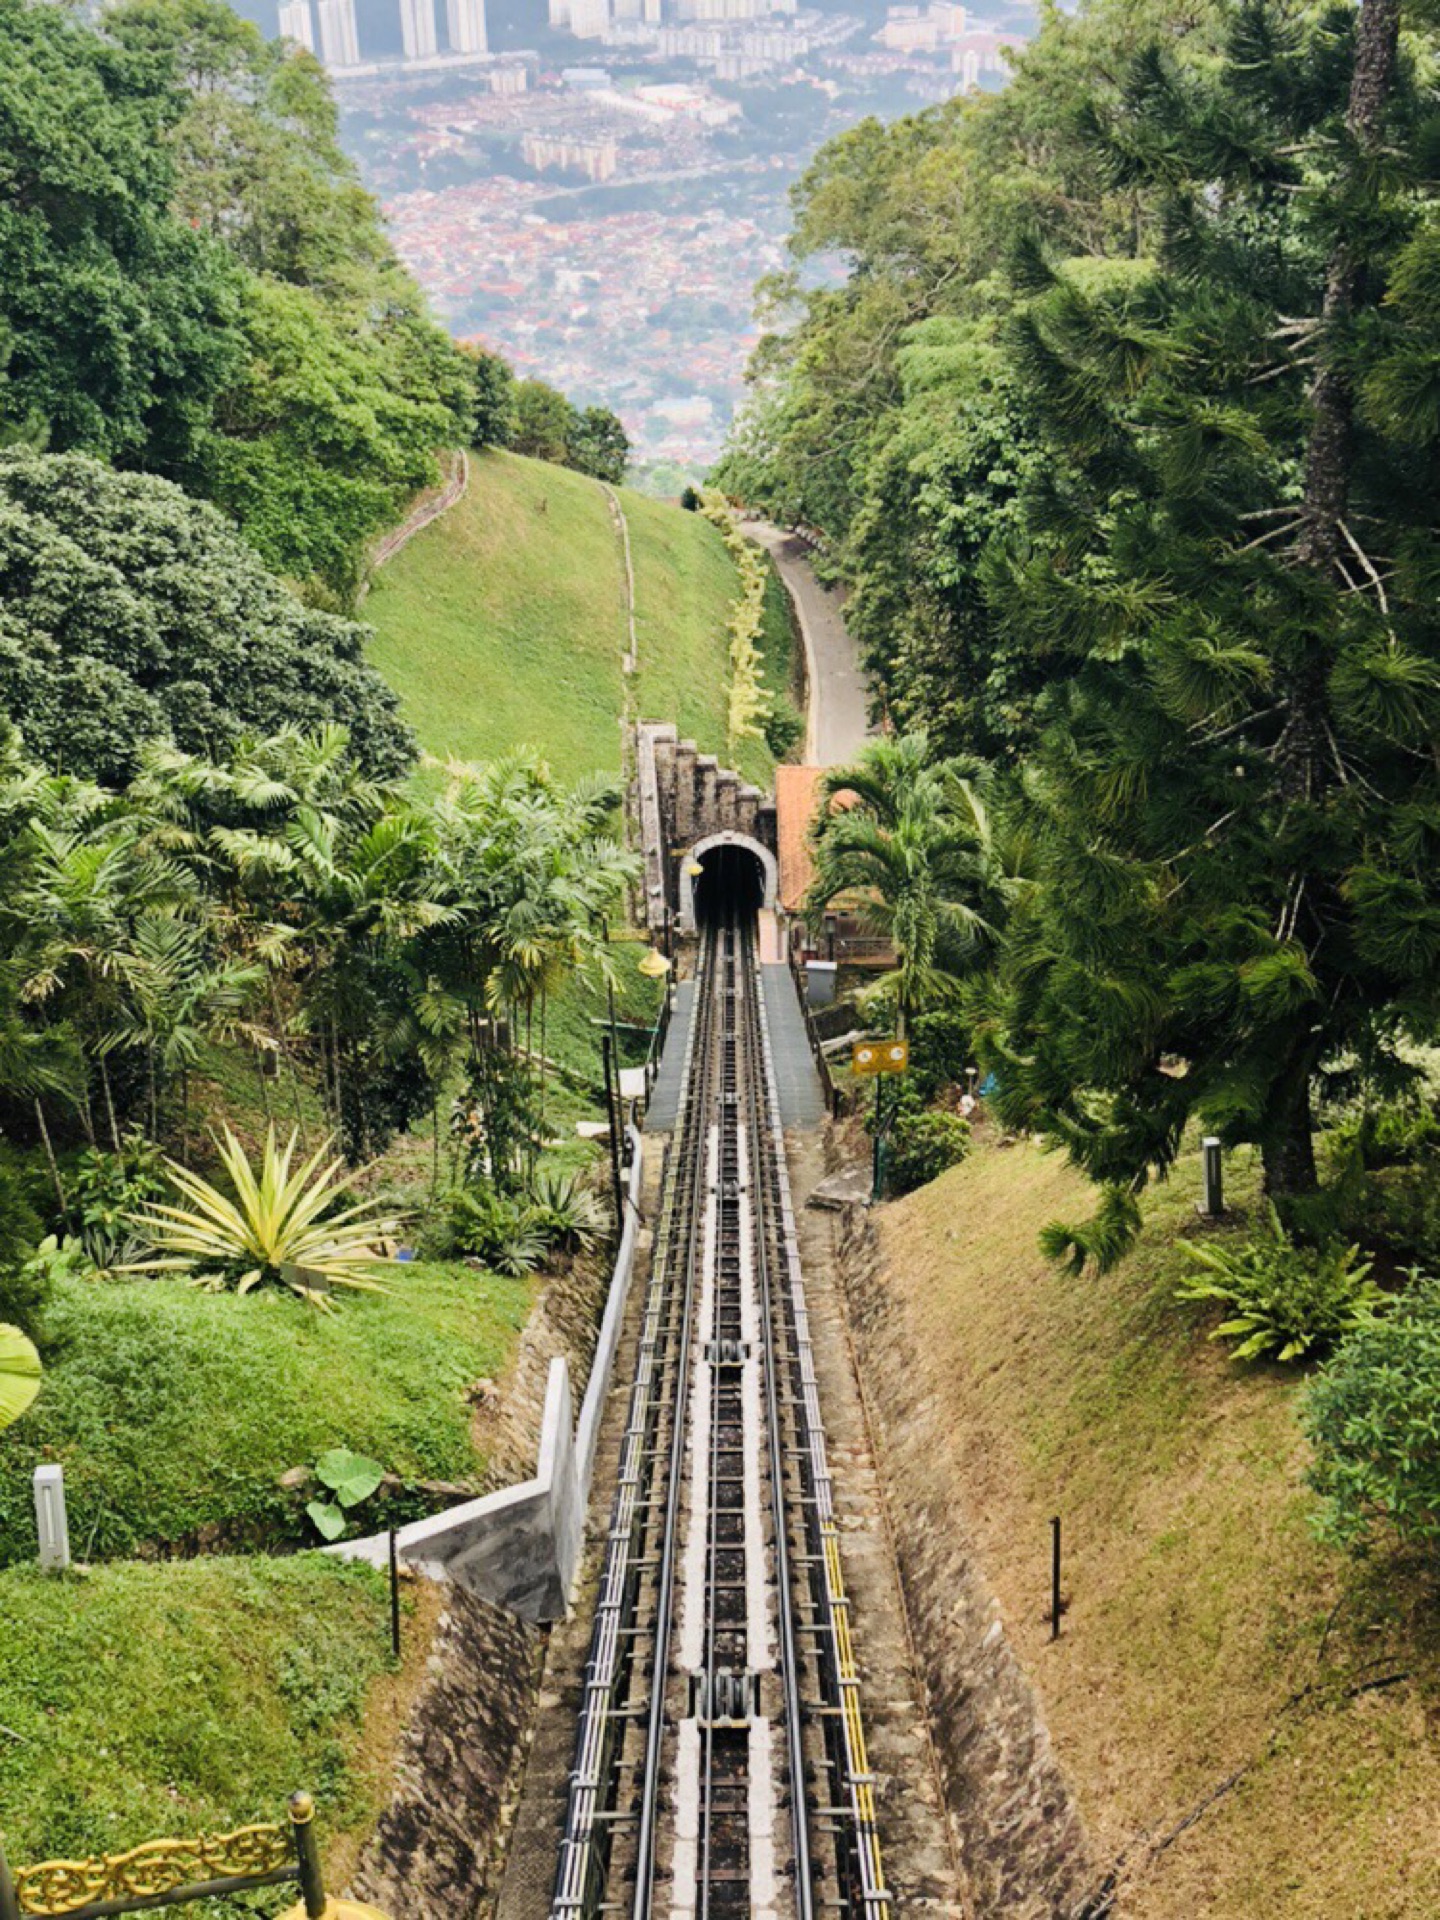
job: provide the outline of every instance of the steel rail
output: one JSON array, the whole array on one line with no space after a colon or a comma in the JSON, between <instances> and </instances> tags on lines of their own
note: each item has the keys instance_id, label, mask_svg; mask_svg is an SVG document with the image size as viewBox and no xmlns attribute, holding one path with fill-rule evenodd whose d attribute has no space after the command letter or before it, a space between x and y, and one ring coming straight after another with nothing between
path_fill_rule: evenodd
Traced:
<instances>
[{"instance_id":1,"label":"steel rail","mask_svg":"<svg viewBox=\"0 0 1440 1920\"><path fill-rule=\"evenodd\" d=\"M767 1026L760 1028L760 1053L772 1151L774 1219L789 1286L784 1290L793 1392L803 1432L800 1461L812 1598L819 1620L827 1712L823 1724L837 1786L845 1796L850 1857L841 1892L841 1909L867 1920L890 1920L893 1897L886 1888L875 1816L874 1793L859 1701L860 1683L849 1625L849 1605L839 1555L839 1538L793 1209L787 1178L782 1177L786 1159L773 1055Z\"/></svg>"},{"instance_id":2,"label":"steel rail","mask_svg":"<svg viewBox=\"0 0 1440 1920\"><path fill-rule=\"evenodd\" d=\"M813 1920L821 1907L858 1920L891 1920L892 1896L885 1890L823 1427L754 930L747 916L732 912L703 930L672 1154L665 1170L654 1256L586 1674L551 1920L592 1920L627 1909L638 1920L655 1916L666 1743L688 1722L700 1823L691 1854L696 1920L750 1913L754 1882L752 1732L764 1677L751 1672L751 1574L759 1550L776 1597L778 1712L784 1723L783 1778L788 1780L792 1854L785 1914ZM697 1502L706 1500L701 1567L703 1619L701 1672L671 1675L687 1454ZM759 1435L743 1367L758 1361L764 1438ZM701 1408L708 1414L708 1458L699 1456ZM635 1875L630 1898L617 1883L621 1865ZM679 1684L692 1688L689 1709L673 1707ZM755 1520L768 1503L770 1540ZM770 1498L753 1485L757 1464Z\"/></svg>"},{"instance_id":3,"label":"steel rail","mask_svg":"<svg viewBox=\"0 0 1440 1920\"><path fill-rule=\"evenodd\" d=\"M605 1896L621 1758L617 1748L627 1723L626 1700L633 1676L641 1581L639 1548L651 1525L659 1427L663 1422L667 1380L684 1381L688 1350L687 1325L675 1326L677 1293L688 1297L693 1287L695 1181L677 1177L665 1180L635 1377L630 1399L589 1654L551 1912L555 1920L596 1914ZM711 1025L697 1000L683 1065L672 1171L695 1147L697 1125L703 1130L703 1114L696 1113L696 1067L708 1047ZM651 1671L651 1695L664 1694L665 1668L656 1664ZM683 1435L683 1424L676 1419L673 1430Z\"/></svg>"}]
</instances>

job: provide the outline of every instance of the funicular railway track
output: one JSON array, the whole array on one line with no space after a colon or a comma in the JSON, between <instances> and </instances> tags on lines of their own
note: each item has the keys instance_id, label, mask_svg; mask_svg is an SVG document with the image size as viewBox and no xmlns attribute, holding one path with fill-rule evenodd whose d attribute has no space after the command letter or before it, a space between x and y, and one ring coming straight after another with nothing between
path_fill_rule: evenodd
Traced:
<instances>
[{"instance_id":1,"label":"funicular railway track","mask_svg":"<svg viewBox=\"0 0 1440 1920\"><path fill-rule=\"evenodd\" d=\"M751 919L730 907L703 930L680 1108L664 1176L652 1264L585 1678L551 1920L612 1915L812 1920L821 1913L889 1920L893 1903L884 1886L828 1466Z\"/></svg>"}]
</instances>

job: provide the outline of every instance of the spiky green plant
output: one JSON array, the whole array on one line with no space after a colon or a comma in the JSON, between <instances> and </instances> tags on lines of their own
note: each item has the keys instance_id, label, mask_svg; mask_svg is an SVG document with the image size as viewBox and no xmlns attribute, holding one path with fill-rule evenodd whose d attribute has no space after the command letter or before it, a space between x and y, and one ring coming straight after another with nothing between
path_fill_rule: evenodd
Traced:
<instances>
[{"instance_id":1,"label":"spiky green plant","mask_svg":"<svg viewBox=\"0 0 1440 1920\"><path fill-rule=\"evenodd\" d=\"M333 1288L384 1291L368 1272L378 1258L374 1242L397 1233L399 1221L379 1214L369 1202L338 1204L359 1178L339 1158L329 1159L330 1140L299 1166L294 1165L298 1136L278 1147L273 1128L268 1130L257 1175L237 1137L227 1127L216 1143L235 1196L230 1197L201 1176L173 1161L166 1164L180 1204L158 1203L135 1212L132 1222L152 1241L157 1254L128 1270L188 1273L198 1285L217 1291L232 1287L242 1295L263 1284L283 1285L317 1306L330 1309L329 1292Z\"/></svg>"}]
</instances>

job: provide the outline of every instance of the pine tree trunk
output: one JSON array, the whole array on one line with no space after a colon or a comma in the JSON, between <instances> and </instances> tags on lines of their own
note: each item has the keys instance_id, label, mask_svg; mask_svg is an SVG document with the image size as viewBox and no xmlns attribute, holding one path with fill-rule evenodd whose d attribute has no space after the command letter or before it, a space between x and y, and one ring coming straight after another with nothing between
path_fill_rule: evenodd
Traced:
<instances>
[{"instance_id":1,"label":"pine tree trunk","mask_svg":"<svg viewBox=\"0 0 1440 1920\"><path fill-rule=\"evenodd\" d=\"M1312 421L1307 446L1304 502L1307 522L1297 549L1303 564L1332 576L1340 549L1341 527L1348 505L1354 397L1344 359L1336 350L1360 299L1366 260L1348 237L1340 239L1329 261L1321 319L1321 364L1311 388ZM1371 154L1381 143L1385 113L1394 81L1401 0L1362 0L1357 22L1354 62L1346 120L1347 129L1362 153Z\"/></svg>"},{"instance_id":2,"label":"pine tree trunk","mask_svg":"<svg viewBox=\"0 0 1440 1920\"><path fill-rule=\"evenodd\" d=\"M1317 1192L1319 1184L1314 1150L1311 1082L1316 1063L1317 1044L1313 1036L1306 1037L1273 1083L1261 1130L1261 1147L1265 1192L1275 1203Z\"/></svg>"}]
</instances>

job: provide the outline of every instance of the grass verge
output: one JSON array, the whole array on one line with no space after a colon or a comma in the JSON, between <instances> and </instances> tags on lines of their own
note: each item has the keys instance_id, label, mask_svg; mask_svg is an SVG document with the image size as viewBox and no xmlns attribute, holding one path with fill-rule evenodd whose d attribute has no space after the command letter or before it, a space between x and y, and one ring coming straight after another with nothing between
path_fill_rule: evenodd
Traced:
<instances>
[{"instance_id":1,"label":"grass verge","mask_svg":"<svg viewBox=\"0 0 1440 1920\"><path fill-rule=\"evenodd\" d=\"M161 1566L126 1563L58 1577L19 1567L0 1574L0 1689L5 1725L0 1737L0 1793L6 1849L13 1864L127 1848L160 1836L180 1837L283 1816L285 1796L300 1785L315 1793L327 1842L363 1827L377 1812L387 1779L364 1744L362 1722L367 1710L386 1721L389 1696L405 1690L389 1654L386 1581L372 1570L307 1554L285 1559L213 1559ZM282 1892L266 1894L260 1910L269 1913L294 1902ZM429 1594L406 1593L407 1613L429 1603ZM411 1621L410 1639L418 1654L422 1637Z\"/></svg>"},{"instance_id":2,"label":"grass verge","mask_svg":"<svg viewBox=\"0 0 1440 1920\"><path fill-rule=\"evenodd\" d=\"M485 1465L472 1445L468 1386L502 1374L513 1354L532 1296L533 1282L509 1280L456 1263L415 1263L383 1268L386 1295L353 1295L328 1316L274 1290L246 1297L201 1294L175 1281L59 1285L45 1320L46 1377L34 1408L0 1438L0 1565L30 1558L35 1550L30 1480L38 1463L57 1460L64 1465L73 1549L77 1559L112 1559L183 1544L273 1544L313 1539L296 1499L278 1486L280 1475L342 1444L369 1455L402 1478L471 1482Z\"/></svg>"},{"instance_id":3,"label":"grass verge","mask_svg":"<svg viewBox=\"0 0 1440 1920\"><path fill-rule=\"evenodd\" d=\"M1440 1807L1440 1756L1427 1732L1440 1717L1440 1644L1428 1591L1402 1568L1358 1568L1319 1543L1310 1526L1297 1407L1305 1376L1275 1367L1237 1367L1203 1337L1210 1323L1174 1301L1178 1236L1197 1232L1198 1162L1191 1156L1146 1203L1147 1229L1137 1249L1110 1276L1068 1279L1039 1258L1035 1233L1047 1219L1087 1214L1094 1196L1060 1161L1022 1146L986 1151L880 1216L882 1263L923 1398L934 1393L939 1445L917 1469L955 1497L1018 1654L1037 1685L1058 1756L1073 1779L1102 1866L1125 1852L1130 1863L1119 1910L1132 1920L1322 1920L1419 1920L1440 1910L1440 1860L1432 1842ZM1064 1517L1067 1618L1058 1644L1047 1637L1048 1526L1053 1513ZM1238 1154L1229 1170L1232 1199L1242 1216L1258 1202L1258 1170Z\"/></svg>"}]
</instances>

